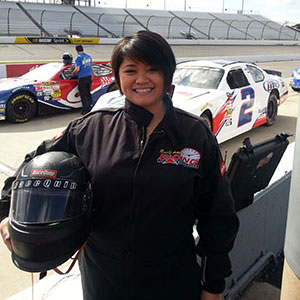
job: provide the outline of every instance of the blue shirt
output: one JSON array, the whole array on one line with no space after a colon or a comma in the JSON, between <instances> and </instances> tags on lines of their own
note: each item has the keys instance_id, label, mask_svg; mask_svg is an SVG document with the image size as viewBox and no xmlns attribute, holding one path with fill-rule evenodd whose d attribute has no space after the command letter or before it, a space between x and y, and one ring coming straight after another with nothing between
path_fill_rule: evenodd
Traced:
<instances>
[{"instance_id":1,"label":"blue shirt","mask_svg":"<svg viewBox=\"0 0 300 300\"><path fill-rule=\"evenodd\" d=\"M82 53L78 55L75 60L75 67L79 66L80 68L78 74L78 78L82 78L84 77L91 76L92 74L91 68L92 64L92 59L90 55L85 53Z\"/></svg>"}]
</instances>

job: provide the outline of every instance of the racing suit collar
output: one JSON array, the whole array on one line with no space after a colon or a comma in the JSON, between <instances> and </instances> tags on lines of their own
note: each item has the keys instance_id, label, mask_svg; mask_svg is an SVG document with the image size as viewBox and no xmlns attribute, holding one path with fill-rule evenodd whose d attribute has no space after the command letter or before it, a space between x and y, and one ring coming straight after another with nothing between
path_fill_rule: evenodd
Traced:
<instances>
[{"instance_id":1,"label":"racing suit collar","mask_svg":"<svg viewBox=\"0 0 300 300\"><path fill-rule=\"evenodd\" d=\"M130 99L125 98L125 112L140 126L142 126L147 127L151 121L153 117L153 114L147 110L140 106L136 105L129 100Z\"/></svg>"},{"instance_id":2,"label":"racing suit collar","mask_svg":"<svg viewBox=\"0 0 300 300\"><path fill-rule=\"evenodd\" d=\"M166 95L163 99L166 106L166 112L164 118L155 130L156 131L165 132L163 133L167 134L172 143L176 147L184 147L185 143L185 135L183 134L182 127L176 115L171 99ZM125 110L126 114L140 126L147 127L152 119L153 115L152 113L140 106L133 104L129 99L125 98Z\"/></svg>"},{"instance_id":3,"label":"racing suit collar","mask_svg":"<svg viewBox=\"0 0 300 300\"><path fill-rule=\"evenodd\" d=\"M183 147L184 147L185 143L185 136L182 130L182 126L181 126L176 114L171 100L169 96L167 94L163 99L164 102L166 106L166 112L164 117L162 121L158 126L157 129L160 130L164 130L170 139L173 145L178 148Z\"/></svg>"}]
</instances>

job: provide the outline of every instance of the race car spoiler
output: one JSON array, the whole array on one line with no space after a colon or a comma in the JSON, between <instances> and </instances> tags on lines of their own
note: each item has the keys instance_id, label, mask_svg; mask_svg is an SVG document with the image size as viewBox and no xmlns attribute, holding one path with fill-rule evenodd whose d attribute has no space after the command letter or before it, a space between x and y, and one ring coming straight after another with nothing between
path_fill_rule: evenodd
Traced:
<instances>
[{"instance_id":1,"label":"race car spoiler","mask_svg":"<svg viewBox=\"0 0 300 300\"><path fill-rule=\"evenodd\" d=\"M272 75L276 75L280 77L282 77L282 72L273 70L264 69L265 72Z\"/></svg>"}]
</instances>

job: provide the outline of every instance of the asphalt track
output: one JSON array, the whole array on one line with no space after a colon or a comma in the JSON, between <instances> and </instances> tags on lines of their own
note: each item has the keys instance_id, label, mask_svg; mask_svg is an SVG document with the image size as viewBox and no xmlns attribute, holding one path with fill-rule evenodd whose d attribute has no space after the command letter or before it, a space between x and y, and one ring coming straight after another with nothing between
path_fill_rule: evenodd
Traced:
<instances>
[{"instance_id":1,"label":"asphalt track","mask_svg":"<svg viewBox=\"0 0 300 300\"><path fill-rule=\"evenodd\" d=\"M21 124L12 124L5 122L0 122L0 138L1 142L0 151L0 163L4 163L0 169L0 187L2 188L5 179L7 175L12 169L17 167L23 159L25 154L32 150L44 139L51 138L62 131L69 122L71 120L79 116L79 112L73 112L60 115L37 118L27 123ZM280 132L286 132L295 134L298 106L298 94L290 90L287 102L279 108L278 117L275 124L270 127L261 126L248 133L242 135L220 145L221 150L223 154L227 151L227 166L234 151L240 147L244 138L249 137L253 144L273 137ZM245 46L172 46L177 58L189 57L218 56L247 55L286 54L299 54L299 46L253 46L249 47ZM1 61L22 61L57 60L61 59L62 53L69 52L75 56L75 51L74 46L64 45L49 45L45 46L37 45L0 45L0 53ZM0 264L1 268L0 277L0 300L4 299L31 285L31 277L29 273L22 272L12 265L9 253L2 242L0 242ZM255 285L255 289L248 289L242 299L245 300L256 299L275 300L279 299L280 290L261 283L260 285ZM287 62L263 63L259 63L263 68L274 69L282 72L284 78L287 84L293 68L299 65L294 61ZM105 45L91 46L87 45L85 50L93 56L94 60L109 60L113 46ZM39 277L35 275L35 282ZM253 290L257 291L253 297ZM295 138L288 139L292 142Z\"/></svg>"},{"instance_id":2,"label":"asphalt track","mask_svg":"<svg viewBox=\"0 0 300 300\"><path fill-rule=\"evenodd\" d=\"M230 46L226 45L222 46L216 45L197 45L193 46L171 46L175 54L176 58L217 56L244 55L277 55L292 54L299 55L299 46L292 45L290 46L260 46L256 45L246 46ZM76 53L75 49L75 45L43 45L31 44L27 45L21 44L0 44L0 54L1 62L32 61L48 60L53 61L61 60L62 54L65 52L69 52L75 57ZM94 60L110 60L112 50L115 45L103 45L84 45L85 51L92 55Z\"/></svg>"}]
</instances>

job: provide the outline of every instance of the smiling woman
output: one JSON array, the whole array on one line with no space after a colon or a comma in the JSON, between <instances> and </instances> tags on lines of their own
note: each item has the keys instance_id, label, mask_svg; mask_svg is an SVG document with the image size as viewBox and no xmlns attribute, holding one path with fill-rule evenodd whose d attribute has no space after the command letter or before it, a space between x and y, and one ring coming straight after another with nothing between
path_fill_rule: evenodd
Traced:
<instances>
[{"instance_id":1,"label":"smiling woman","mask_svg":"<svg viewBox=\"0 0 300 300\"><path fill-rule=\"evenodd\" d=\"M124 58L119 70L120 84L120 88L122 91L131 102L146 109L154 115L154 116L147 129L147 137L151 134L153 130L163 118L165 111L163 100L164 84L164 79L161 71L158 69L140 62L134 61L128 58Z\"/></svg>"},{"instance_id":2,"label":"smiling woman","mask_svg":"<svg viewBox=\"0 0 300 300\"><path fill-rule=\"evenodd\" d=\"M72 121L63 133L55 139L43 142L37 149L26 156L25 164L38 155L50 151L62 151L72 153L82 161L90 176L94 205L92 229L79 260L84 300L132 300L136 299L143 300L219 300L225 286L225 278L231 274L231 263L228 255L233 246L239 223L234 208L227 177L220 168L224 164L216 140L202 119L174 107L168 94L176 64L174 54L166 40L156 33L148 31L140 31L121 40L112 53L112 67L116 81L125 99L125 104L117 108L102 108ZM0 204L0 230L8 248L10 239L7 233L10 186L6 184ZM200 238L196 245L192 232L196 222ZM197 254L202 260L198 265Z\"/></svg>"}]
</instances>

